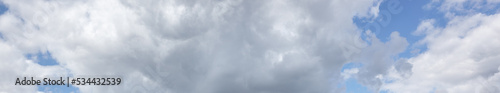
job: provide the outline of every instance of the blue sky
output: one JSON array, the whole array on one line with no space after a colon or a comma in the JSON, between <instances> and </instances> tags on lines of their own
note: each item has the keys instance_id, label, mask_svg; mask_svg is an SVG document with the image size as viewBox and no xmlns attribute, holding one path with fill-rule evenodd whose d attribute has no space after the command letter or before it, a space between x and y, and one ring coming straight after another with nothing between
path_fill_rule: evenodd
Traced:
<instances>
[{"instance_id":1,"label":"blue sky","mask_svg":"<svg viewBox=\"0 0 500 93\"><path fill-rule=\"evenodd\" d=\"M0 2L0 14L3 14L6 10L7 12L7 7L2 3L4 2Z\"/></svg>"},{"instance_id":2,"label":"blue sky","mask_svg":"<svg viewBox=\"0 0 500 93\"><path fill-rule=\"evenodd\" d=\"M50 66L59 65L59 64L52 56L50 52L39 52L36 54L27 54L26 57L29 58L33 58L33 60L37 60L38 61L37 63L43 66Z\"/></svg>"}]
</instances>

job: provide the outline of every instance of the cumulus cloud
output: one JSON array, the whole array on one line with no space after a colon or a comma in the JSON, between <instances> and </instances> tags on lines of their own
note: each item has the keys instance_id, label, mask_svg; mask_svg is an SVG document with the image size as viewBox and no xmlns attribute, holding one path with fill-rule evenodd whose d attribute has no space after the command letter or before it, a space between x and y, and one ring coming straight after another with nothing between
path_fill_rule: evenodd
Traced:
<instances>
[{"instance_id":1,"label":"cumulus cloud","mask_svg":"<svg viewBox=\"0 0 500 93\"><path fill-rule=\"evenodd\" d=\"M497 25L500 20L500 14L489 15L479 14L467 16L456 16L449 21L445 27L436 27L433 19L422 21L417 31L425 34L427 36L418 43L424 44L428 47L427 51L415 57L408 59L408 62L413 65L411 72L411 76L407 77L401 77L393 76L385 79L395 81L384 84L383 89L398 93L401 92L429 92L454 93L494 93L499 92L498 79L500 67L499 59L500 61L500 51L496 48L500 47L500 32L498 32L500 29ZM390 74L397 74L402 72L391 71Z\"/></svg>"},{"instance_id":2,"label":"cumulus cloud","mask_svg":"<svg viewBox=\"0 0 500 93\"><path fill-rule=\"evenodd\" d=\"M342 82L341 69L343 64L354 60L367 46L366 42L360 39L361 32L352 22L352 17L375 17L381 0L271 0L154 0L77 0L73 1L61 0L44 1L40 0L3 0L9 10L0 16L0 32L3 36L1 45L2 55L13 54L2 59L2 64L13 63L20 65L19 71L11 68L16 66L2 67L2 72L15 73L23 73L35 70L46 73L57 71L62 72L66 71L75 76L103 76L110 75L119 76L124 79L122 86L76 86L83 92L152 92L157 91L179 93L251 93L260 92L283 93L314 93L339 92L343 90L335 85ZM383 52L374 48L384 47L395 48L382 56L393 55L402 51L407 45L406 41L396 32L391 35L391 41L384 43L374 40L367 50ZM33 54L41 51L49 51L59 65L48 67L26 62L25 54ZM367 69L373 69L379 74L385 73L383 68L386 64L380 69L376 63L368 63ZM374 74L360 70L361 75L374 76ZM378 61L387 61L387 58L374 58ZM14 77L1 77L10 80ZM16 92L16 90L4 90L10 92ZM35 91L32 87L26 89ZM2 84L3 87L11 84Z\"/></svg>"}]
</instances>

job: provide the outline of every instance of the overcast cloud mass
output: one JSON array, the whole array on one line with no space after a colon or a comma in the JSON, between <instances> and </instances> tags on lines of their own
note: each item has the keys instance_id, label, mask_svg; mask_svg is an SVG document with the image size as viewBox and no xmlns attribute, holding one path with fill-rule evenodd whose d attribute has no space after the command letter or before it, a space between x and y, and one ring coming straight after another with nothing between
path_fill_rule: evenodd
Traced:
<instances>
[{"instance_id":1,"label":"overcast cloud mass","mask_svg":"<svg viewBox=\"0 0 500 93\"><path fill-rule=\"evenodd\" d=\"M369 29L359 25L352 19L360 19L374 23L381 22L381 27L392 28L383 24L381 17L389 18L389 23L391 17L383 14L399 14L392 8L405 9L398 5L409 0L0 0L7 10L0 14L0 87L0 92L17 93L50 92L58 92L50 89L40 89L40 86L14 86L15 79L19 77L75 77L82 76L93 77L116 76L123 78L122 84L118 86L78 86L74 89L62 90L86 93L126 93L131 92L148 93L153 92L184 93L345 93L349 79L353 79L371 92L408 93L500 93L500 17L498 5L500 0L428 0L421 8L425 10L436 10L436 13L443 14L442 19L432 18L421 18L418 25L414 25L415 29L408 31L384 31ZM46 65L42 59L54 59L56 65ZM404 52L418 50L408 57L401 57ZM344 67L350 64L360 64L351 68ZM381 32L388 33L387 37L380 37ZM422 37L413 42L413 36ZM411 33L412 37L405 37L406 33Z\"/></svg>"}]
</instances>

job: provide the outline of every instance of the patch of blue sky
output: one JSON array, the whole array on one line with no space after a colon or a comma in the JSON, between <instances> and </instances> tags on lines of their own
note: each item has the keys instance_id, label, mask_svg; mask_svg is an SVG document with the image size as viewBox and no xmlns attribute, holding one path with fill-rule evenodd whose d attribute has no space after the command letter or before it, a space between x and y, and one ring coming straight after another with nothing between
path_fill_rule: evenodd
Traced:
<instances>
[{"instance_id":1,"label":"patch of blue sky","mask_svg":"<svg viewBox=\"0 0 500 93\"><path fill-rule=\"evenodd\" d=\"M353 78L350 78L345 81L346 85L346 88L345 93L371 93L371 91L366 87L360 84L359 84L357 80Z\"/></svg>"},{"instance_id":2,"label":"patch of blue sky","mask_svg":"<svg viewBox=\"0 0 500 93\"><path fill-rule=\"evenodd\" d=\"M25 56L29 59L36 60L36 64L37 63L43 66L48 66L59 65L59 63L52 57L51 53L47 51L48 52L40 52L36 54L28 54Z\"/></svg>"},{"instance_id":3,"label":"patch of blue sky","mask_svg":"<svg viewBox=\"0 0 500 93\"><path fill-rule=\"evenodd\" d=\"M41 92L52 93L80 93L79 89L78 88L71 85L69 87L66 85L38 85L37 88L38 88L37 90Z\"/></svg>"},{"instance_id":4,"label":"patch of blue sky","mask_svg":"<svg viewBox=\"0 0 500 93\"><path fill-rule=\"evenodd\" d=\"M481 9L477 10L477 12L488 15L491 15L495 14L500 13L500 3L496 4L490 6L492 7L487 7L487 9Z\"/></svg>"},{"instance_id":5,"label":"patch of blue sky","mask_svg":"<svg viewBox=\"0 0 500 93\"><path fill-rule=\"evenodd\" d=\"M2 1L0 1L0 15L6 12L8 9Z\"/></svg>"},{"instance_id":6,"label":"patch of blue sky","mask_svg":"<svg viewBox=\"0 0 500 93\"><path fill-rule=\"evenodd\" d=\"M363 64L356 62L351 62L344 64L342 67L342 71L346 69L359 68L363 66Z\"/></svg>"},{"instance_id":7,"label":"patch of blue sky","mask_svg":"<svg viewBox=\"0 0 500 93\"><path fill-rule=\"evenodd\" d=\"M463 16L472 14L481 13L487 15L492 15L500 12L500 3L491 3L495 1L479 1L481 2L473 1L464 1L462 5L455 7L453 7L447 11L445 12L450 12L454 14L454 15ZM442 5L443 3L443 1L439 1L441 2L436 2L432 4L434 7L434 9L436 5ZM462 8L464 9L461 9Z\"/></svg>"}]
</instances>

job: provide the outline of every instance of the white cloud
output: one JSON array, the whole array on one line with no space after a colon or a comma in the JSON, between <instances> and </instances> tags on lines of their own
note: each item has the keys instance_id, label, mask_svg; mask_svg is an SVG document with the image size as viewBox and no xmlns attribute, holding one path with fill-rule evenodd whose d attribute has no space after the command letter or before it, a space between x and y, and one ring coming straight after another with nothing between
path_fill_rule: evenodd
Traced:
<instances>
[{"instance_id":1,"label":"white cloud","mask_svg":"<svg viewBox=\"0 0 500 93\"><path fill-rule=\"evenodd\" d=\"M428 50L427 51L419 55L408 60L413 66L411 77L395 78L394 82L384 84L383 89L398 93L403 92L429 92L434 91L438 92L459 93L494 93L499 92L500 87L498 87L499 70L500 64L497 60L500 60L500 52L497 47L500 47L500 29L497 25L500 20L500 14L491 15L477 14L476 15L464 16L457 16L451 19L445 27L435 27L432 20L423 21L419 27L420 32L425 32L425 38L419 42L428 46ZM395 72L390 72L394 74Z\"/></svg>"},{"instance_id":2,"label":"white cloud","mask_svg":"<svg viewBox=\"0 0 500 93\"><path fill-rule=\"evenodd\" d=\"M0 32L4 36L5 45L13 46L19 51L14 51L21 60L23 54L34 53L41 51L49 51L62 67L69 70L73 75L89 75L99 77L103 75L116 75L124 78L123 85L119 86L78 86L82 92L100 92L161 91L179 93L202 93L246 92L250 93L261 92L302 93L343 91L334 86L342 81L340 74L341 66L358 55L365 42L359 40L360 31L352 22L353 16L368 17L376 16L376 10L380 1L364 0L347 1L343 0L309 0L301 1L275 0L271 1L263 0L225 0L219 1L202 0L198 1L190 0L166 0L162 1L148 0L87 0L78 1L56 0L49 1L31 0L3 0L9 9L7 13L0 16ZM393 46L398 49L388 54L398 53L402 46L392 44L407 43L395 32L390 42L374 47ZM52 69L48 67L26 67L32 69ZM2 60L2 62L18 62L16 61ZM45 72L51 72L47 70L39 70ZM51 68L56 70L60 68Z\"/></svg>"},{"instance_id":3,"label":"white cloud","mask_svg":"<svg viewBox=\"0 0 500 93\"><path fill-rule=\"evenodd\" d=\"M352 77L353 75L358 73L359 71L359 69L357 68L350 68L352 69L347 69L343 70L341 74L344 79L348 79Z\"/></svg>"},{"instance_id":4,"label":"white cloud","mask_svg":"<svg viewBox=\"0 0 500 93\"><path fill-rule=\"evenodd\" d=\"M23 57L19 50L12 46L4 43L3 41L0 41L0 60L3 60L0 64L0 73L2 73L2 77L0 77L0 92L35 92L37 87L33 86L15 86L15 80L25 72L28 66L28 63Z\"/></svg>"}]
</instances>

